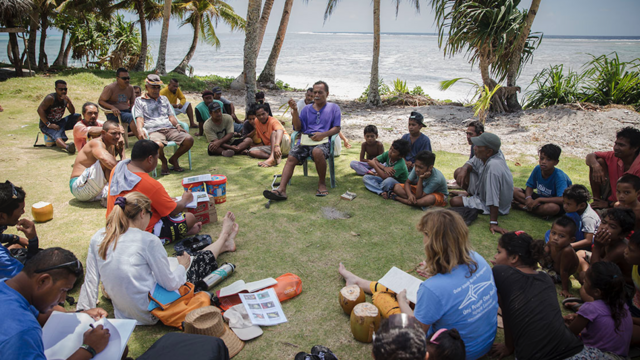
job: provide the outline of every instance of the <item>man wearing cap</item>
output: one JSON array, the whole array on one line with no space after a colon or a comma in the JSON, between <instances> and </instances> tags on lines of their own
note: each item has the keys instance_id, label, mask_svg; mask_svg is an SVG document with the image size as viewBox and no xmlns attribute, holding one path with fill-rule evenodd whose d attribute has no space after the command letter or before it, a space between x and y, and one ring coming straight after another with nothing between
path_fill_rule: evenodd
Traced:
<instances>
[{"instance_id":1,"label":"man wearing cap","mask_svg":"<svg viewBox=\"0 0 640 360\"><path fill-rule=\"evenodd\" d=\"M471 159L475 156L474 150L474 146L471 139L480 135L484 132L484 125L479 121L471 121L467 126L466 132L466 136L468 143L470 146L470 154L469 159ZM465 190L467 190L468 186L468 175L466 178L467 183L460 184L456 183L456 185ZM454 171L454 179L458 179L458 176L462 168L461 166Z\"/></svg>"},{"instance_id":2,"label":"man wearing cap","mask_svg":"<svg viewBox=\"0 0 640 360\"><path fill-rule=\"evenodd\" d=\"M231 157L236 153L231 147L231 141L234 135L234 123L232 117L227 114L222 114L222 110L218 102L215 101L209 104L210 117L204 124L204 133L209 143L208 148L208 153L210 156L217 155L221 155L227 157Z\"/></svg>"},{"instance_id":3,"label":"man wearing cap","mask_svg":"<svg viewBox=\"0 0 640 360\"><path fill-rule=\"evenodd\" d=\"M411 145L411 149L409 153L405 158L406 165L409 171L413 168L416 155L420 152L425 150L432 151L430 140L425 134L421 133L421 129L426 126L424 123L424 118L421 113L413 111L410 115L408 125L409 133L402 136L402 140L408 141Z\"/></svg>"},{"instance_id":4,"label":"man wearing cap","mask_svg":"<svg viewBox=\"0 0 640 360\"><path fill-rule=\"evenodd\" d=\"M37 110L40 119L39 128L42 133L51 137L59 148L65 150L70 154L76 153L76 148L74 143L66 144L67 138L64 130L72 130L74 126L80 118L80 114L75 113L75 108L71 100L67 95L67 83L63 80L57 80L55 83L55 92L48 95L42 101ZM70 115L63 117L65 110L69 111Z\"/></svg>"},{"instance_id":5,"label":"man wearing cap","mask_svg":"<svg viewBox=\"0 0 640 360\"><path fill-rule=\"evenodd\" d=\"M235 105L225 98L221 96L222 91L221 91L220 87L216 86L212 90L215 100L219 100L223 103L222 112L225 114L229 114L232 118L234 122L234 132L238 134L242 132L243 122L238 119L235 113Z\"/></svg>"},{"instance_id":6,"label":"man wearing cap","mask_svg":"<svg viewBox=\"0 0 640 360\"><path fill-rule=\"evenodd\" d=\"M106 114L107 120L111 120L119 122L118 116L121 121L127 124L131 123L133 119L131 109L135 102L135 92L133 88L130 84L130 76L127 69L123 68L119 68L116 72L116 81L104 87L102 92L98 101L99 105L108 110L111 110L112 113ZM135 135L135 126L132 129Z\"/></svg>"},{"instance_id":7,"label":"man wearing cap","mask_svg":"<svg viewBox=\"0 0 640 360\"><path fill-rule=\"evenodd\" d=\"M268 115L266 104L258 104L256 107L256 116L258 121L254 121L256 134L260 137L263 146L257 146L249 149L248 155L255 158L267 160L258 163L259 166L266 167L276 166L280 163L282 155L288 155L290 149L291 141L290 137L280 122L276 119Z\"/></svg>"},{"instance_id":8,"label":"man wearing cap","mask_svg":"<svg viewBox=\"0 0 640 360\"><path fill-rule=\"evenodd\" d=\"M167 97L160 95L160 89L163 83L158 75L154 74L149 74L145 81L146 94L136 99L134 110L138 131L137 135L139 140L145 138L144 131L148 133L149 139L157 143L160 147L159 153L162 164L161 175L168 175L169 171L168 162L174 166L171 170L178 172L185 171L179 165L178 159L193 146L194 140L179 124L173 112L173 108L170 103ZM173 141L179 146L172 157L167 161L163 149L169 141Z\"/></svg>"},{"instance_id":9,"label":"man wearing cap","mask_svg":"<svg viewBox=\"0 0 640 360\"><path fill-rule=\"evenodd\" d=\"M207 119L208 120L210 116L209 105L213 102L217 102L222 109L223 103L219 100L215 100L213 92L210 90L205 90L202 94L203 101L198 104L195 109L196 120L198 123L198 128L199 130L196 136L202 136L204 133L203 126Z\"/></svg>"},{"instance_id":10,"label":"man wearing cap","mask_svg":"<svg viewBox=\"0 0 640 360\"><path fill-rule=\"evenodd\" d=\"M504 234L508 231L498 226L498 215L508 215L513 198L513 178L503 155L500 150L501 142L497 135L486 132L479 136L471 138L475 151L475 156L466 163L461 169L456 180L461 184L465 182L465 178L469 177L468 195L452 197L450 201L452 207L464 207L477 209L490 216L490 229L492 233Z\"/></svg>"},{"instance_id":11,"label":"man wearing cap","mask_svg":"<svg viewBox=\"0 0 640 360\"><path fill-rule=\"evenodd\" d=\"M172 78L168 86L164 88L160 91L160 95L167 97L174 110L175 114L186 114L189 119L189 127L195 128L193 109L190 102L186 101L186 98L182 92L179 87L179 82L177 78Z\"/></svg>"},{"instance_id":12,"label":"man wearing cap","mask_svg":"<svg viewBox=\"0 0 640 360\"><path fill-rule=\"evenodd\" d=\"M314 102L312 106L307 106L299 112L295 99L290 99L288 103L292 112L292 121L294 130L299 131L303 137L308 136L310 140L318 143L318 145L305 146L299 142L293 145L289 153L282 175L280 186L274 191L265 190L262 195L271 200L287 200L286 187L294 171L296 165L301 164L309 155L313 158L319 178L316 196L327 196L328 192L325 181L327 164L326 160L330 155L330 148L328 138L340 132L341 122L341 111L339 105L326 101L329 94L329 86L323 81L318 81L313 85L314 95Z\"/></svg>"}]
</instances>

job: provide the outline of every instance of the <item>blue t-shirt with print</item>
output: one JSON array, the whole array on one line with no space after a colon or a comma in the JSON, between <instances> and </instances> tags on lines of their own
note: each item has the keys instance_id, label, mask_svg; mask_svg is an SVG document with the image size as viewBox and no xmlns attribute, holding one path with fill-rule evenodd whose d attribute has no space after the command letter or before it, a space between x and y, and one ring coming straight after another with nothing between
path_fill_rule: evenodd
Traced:
<instances>
[{"instance_id":1,"label":"blue t-shirt with print","mask_svg":"<svg viewBox=\"0 0 640 360\"><path fill-rule=\"evenodd\" d=\"M484 258L476 252L470 251L471 258L477 263L477 270L469 277L469 267L465 265L456 266L449 274L438 274L424 281L420 286L414 313L415 317L422 323L430 326L429 335L442 328L450 329L455 327L459 332L466 346L466 360L474 360L480 358L490 350L495 338L497 327L497 317L498 305L496 288L491 268Z\"/></svg>"},{"instance_id":2,"label":"blue t-shirt with print","mask_svg":"<svg viewBox=\"0 0 640 360\"><path fill-rule=\"evenodd\" d=\"M42 338L42 328L37 320L38 312L22 295L13 289L6 285L5 280L0 280L0 319L2 319L2 326L0 326L0 355L3 360L18 360L25 359L46 360Z\"/></svg>"},{"instance_id":3,"label":"blue t-shirt with print","mask_svg":"<svg viewBox=\"0 0 640 360\"><path fill-rule=\"evenodd\" d=\"M0 245L0 280L11 278L21 271L23 267L23 264L12 256L9 250L5 246Z\"/></svg>"},{"instance_id":4,"label":"blue t-shirt with print","mask_svg":"<svg viewBox=\"0 0 640 360\"><path fill-rule=\"evenodd\" d=\"M572 181L570 179L562 170L555 168L553 173L547 179L543 178L539 165L533 170L526 184L527 187L537 190L537 194L541 197L561 197L566 188L572 185Z\"/></svg>"},{"instance_id":5,"label":"blue t-shirt with print","mask_svg":"<svg viewBox=\"0 0 640 360\"><path fill-rule=\"evenodd\" d=\"M448 195L448 190L446 178L444 176L440 171L433 167L431 176L423 180L423 191L425 194L440 193L447 197ZM418 177L415 171L415 166L410 173L408 177L408 181L412 184L417 185Z\"/></svg>"}]
</instances>

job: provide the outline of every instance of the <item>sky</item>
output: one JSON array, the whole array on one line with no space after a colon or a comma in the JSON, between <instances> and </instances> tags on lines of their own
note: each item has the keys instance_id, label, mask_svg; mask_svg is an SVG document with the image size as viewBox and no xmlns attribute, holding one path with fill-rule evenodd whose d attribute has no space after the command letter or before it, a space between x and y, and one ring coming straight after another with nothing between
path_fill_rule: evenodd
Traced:
<instances>
[{"instance_id":1,"label":"sky","mask_svg":"<svg viewBox=\"0 0 640 360\"><path fill-rule=\"evenodd\" d=\"M592 36L640 36L640 0L542 0L539 11L535 19L532 31L541 32L547 35ZM331 17L324 21L324 12L327 0L310 0L306 3L302 0L295 0L288 28L289 32L372 32L373 28L372 12L373 8L370 0L341 0ZM401 1L397 18L395 12L395 0L381 0L381 32L435 33L434 18L428 1L420 1L420 13L415 12L415 7L410 0ZM267 30L268 33L275 33L278 27L285 0L275 0ZM226 0L242 17L246 17L247 7L247 0ZM189 26L179 27L179 19L172 19L170 34L193 34ZM153 23L150 28L150 36L160 36L161 23ZM529 8L532 0L521 0L520 8ZM220 32L228 32L229 28L221 22L216 30ZM135 16L130 14L129 19L134 20Z\"/></svg>"}]
</instances>

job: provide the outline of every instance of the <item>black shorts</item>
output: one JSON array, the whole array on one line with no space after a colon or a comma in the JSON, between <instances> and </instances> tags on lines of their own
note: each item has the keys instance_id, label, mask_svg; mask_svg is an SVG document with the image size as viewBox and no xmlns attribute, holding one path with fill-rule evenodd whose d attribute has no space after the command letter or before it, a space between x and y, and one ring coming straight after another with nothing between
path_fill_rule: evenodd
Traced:
<instances>
[{"instance_id":1,"label":"black shorts","mask_svg":"<svg viewBox=\"0 0 640 360\"><path fill-rule=\"evenodd\" d=\"M566 213L563 207L563 206L560 205L560 211L554 216L561 216L565 214ZM531 196L533 200L540 198L540 195L535 192L533 192ZM520 189L524 192L522 193L526 193L526 189L522 188Z\"/></svg>"},{"instance_id":2,"label":"black shorts","mask_svg":"<svg viewBox=\"0 0 640 360\"><path fill-rule=\"evenodd\" d=\"M183 215L182 220L173 219L169 216L161 218L162 226L158 237L162 240L165 245L180 240L185 237L189 230L186 221L186 219Z\"/></svg>"},{"instance_id":3,"label":"black shorts","mask_svg":"<svg viewBox=\"0 0 640 360\"><path fill-rule=\"evenodd\" d=\"M209 275L218 268L218 265L215 257L210 250L204 250L196 253L192 259L191 264L187 273L187 281L194 284Z\"/></svg>"}]
</instances>

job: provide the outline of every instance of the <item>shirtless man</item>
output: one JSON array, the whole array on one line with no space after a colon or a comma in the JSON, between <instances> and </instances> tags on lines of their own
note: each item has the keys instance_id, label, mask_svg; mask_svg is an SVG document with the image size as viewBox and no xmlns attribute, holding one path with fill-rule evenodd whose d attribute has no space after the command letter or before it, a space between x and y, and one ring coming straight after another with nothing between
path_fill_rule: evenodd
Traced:
<instances>
[{"instance_id":1,"label":"shirtless man","mask_svg":"<svg viewBox=\"0 0 640 360\"><path fill-rule=\"evenodd\" d=\"M117 122L109 120L103 126L101 136L88 142L77 155L72 171L70 183L70 189L75 198L81 201L98 201L107 196L106 192L111 171L117 163L116 158L116 147L122 135L122 128Z\"/></svg>"},{"instance_id":2,"label":"shirtless man","mask_svg":"<svg viewBox=\"0 0 640 360\"><path fill-rule=\"evenodd\" d=\"M106 114L107 119L118 122L118 115L123 123L130 124L133 119L131 109L135 102L135 93L133 88L130 84L130 77L127 69L123 68L119 68L116 72L116 81L104 87L99 99L99 105L112 111L112 114ZM136 126L130 127L136 135Z\"/></svg>"},{"instance_id":3,"label":"shirtless man","mask_svg":"<svg viewBox=\"0 0 640 360\"><path fill-rule=\"evenodd\" d=\"M75 108L71 100L67 95L67 82L58 79L55 83L55 92L46 96L39 106L37 110L40 120L39 125L40 131L53 139L58 147L65 150L70 154L74 154L76 150L75 144L72 143L67 146L66 142L68 139L64 130L72 130L75 124L80 119L80 114L75 114ZM63 117L66 108L71 113L67 117Z\"/></svg>"}]
</instances>

